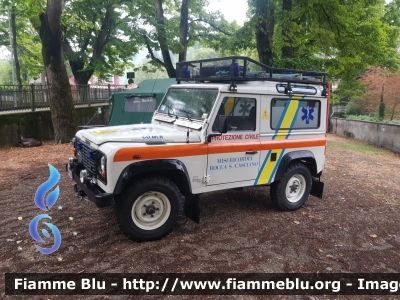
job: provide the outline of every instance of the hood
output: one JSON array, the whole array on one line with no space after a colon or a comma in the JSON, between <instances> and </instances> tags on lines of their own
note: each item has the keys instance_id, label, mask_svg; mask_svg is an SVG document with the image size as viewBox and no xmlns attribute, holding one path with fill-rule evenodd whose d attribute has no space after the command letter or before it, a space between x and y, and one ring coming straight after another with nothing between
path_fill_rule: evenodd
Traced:
<instances>
[{"instance_id":1,"label":"hood","mask_svg":"<svg viewBox=\"0 0 400 300\"><path fill-rule=\"evenodd\" d=\"M114 126L88 129L79 131L78 134L94 143L98 145L108 142L156 143L187 143L187 131L179 130L175 128L168 127L152 124L136 124L134 125ZM201 141L200 136L195 132L189 132L189 142L192 143Z\"/></svg>"}]
</instances>

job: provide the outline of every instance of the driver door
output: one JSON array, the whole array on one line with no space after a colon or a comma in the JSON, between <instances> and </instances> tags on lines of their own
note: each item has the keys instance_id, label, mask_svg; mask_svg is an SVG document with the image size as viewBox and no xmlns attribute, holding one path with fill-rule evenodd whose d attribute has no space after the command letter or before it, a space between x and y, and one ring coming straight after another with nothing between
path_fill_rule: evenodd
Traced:
<instances>
[{"instance_id":1,"label":"driver door","mask_svg":"<svg viewBox=\"0 0 400 300\"><path fill-rule=\"evenodd\" d=\"M221 103L214 117L218 114L222 114L228 117L228 132L219 136L213 137L208 145L208 153L207 174L209 178L208 186L222 184L226 184L237 183L237 186L244 186L250 184L246 181L254 181L258 174L260 161L260 140L259 136L260 126L259 122L260 110L260 95L222 94L219 103ZM216 133L212 131L213 126L209 126L209 133Z\"/></svg>"}]
</instances>

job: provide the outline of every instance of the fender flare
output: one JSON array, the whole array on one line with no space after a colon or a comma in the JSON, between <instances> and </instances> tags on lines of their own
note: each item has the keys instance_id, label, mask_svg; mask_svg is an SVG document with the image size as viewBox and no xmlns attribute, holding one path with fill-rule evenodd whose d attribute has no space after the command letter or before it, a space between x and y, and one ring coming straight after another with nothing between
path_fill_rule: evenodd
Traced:
<instances>
[{"instance_id":1,"label":"fender flare","mask_svg":"<svg viewBox=\"0 0 400 300\"><path fill-rule=\"evenodd\" d=\"M120 195L125 189L131 180L135 177L141 174L145 175L146 174L156 172L177 171L181 179L187 179L185 180L180 180L177 186L182 188L192 193L191 184L187 170L185 165L181 161L174 159L161 159L157 160L141 161L133 163L128 166L121 172L114 190L114 195Z\"/></svg>"},{"instance_id":2,"label":"fender flare","mask_svg":"<svg viewBox=\"0 0 400 300\"><path fill-rule=\"evenodd\" d=\"M318 176L317 171L316 161L314 155L311 151L307 150L298 150L300 151L295 151L287 153L282 158L274 178L274 181L280 180L282 177L287 167L291 162L296 161L302 160L306 161L307 165L309 168L312 176Z\"/></svg>"}]
</instances>

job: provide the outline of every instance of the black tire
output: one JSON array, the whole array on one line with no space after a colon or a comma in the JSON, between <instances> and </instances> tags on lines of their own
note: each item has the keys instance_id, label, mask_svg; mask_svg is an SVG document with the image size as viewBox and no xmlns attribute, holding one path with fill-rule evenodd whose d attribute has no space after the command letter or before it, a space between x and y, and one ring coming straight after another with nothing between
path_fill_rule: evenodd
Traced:
<instances>
[{"instance_id":1,"label":"black tire","mask_svg":"<svg viewBox=\"0 0 400 300\"><path fill-rule=\"evenodd\" d=\"M274 206L279 209L283 211L290 211L295 210L303 206L309 196L311 188L312 183L312 179L311 174L309 170L304 164L300 163L293 163L286 169L280 180L271 184L270 188L270 192L271 200Z\"/></svg>"},{"instance_id":2,"label":"black tire","mask_svg":"<svg viewBox=\"0 0 400 300\"><path fill-rule=\"evenodd\" d=\"M169 234L176 227L183 214L184 205L182 196L178 188L173 182L166 178L157 176L158 177L151 177L136 181L133 185L129 186L117 202L115 206L116 219L122 232L129 238L135 241L150 241L160 239Z\"/></svg>"}]
</instances>

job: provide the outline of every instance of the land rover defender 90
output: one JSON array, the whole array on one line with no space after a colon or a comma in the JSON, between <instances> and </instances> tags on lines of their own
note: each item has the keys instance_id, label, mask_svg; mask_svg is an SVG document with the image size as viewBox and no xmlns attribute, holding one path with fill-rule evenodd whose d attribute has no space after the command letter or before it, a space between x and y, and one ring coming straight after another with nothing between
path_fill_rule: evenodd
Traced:
<instances>
[{"instance_id":1,"label":"land rover defender 90","mask_svg":"<svg viewBox=\"0 0 400 300\"><path fill-rule=\"evenodd\" d=\"M320 179L324 167L329 100L329 84L326 80L326 73L272 68L246 57L233 56L222 58L177 63L177 84L170 86L153 116L151 124L141 124L96 128L78 131L73 141L75 157L70 157L65 169L75 182L74 189L79 196L88 198L99 207L115 206L116 218L123 233L134 241L154 240L164 237L173 230L184 213L195 221L199 222L199 194L220 190L253 186L270 186L270 197L274 206L283 211L291 211L303 206L310 194L322 198L323 184Z\"/></svg>"}]
</instances>

